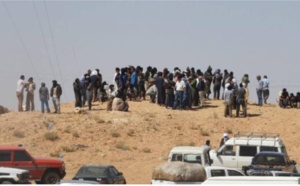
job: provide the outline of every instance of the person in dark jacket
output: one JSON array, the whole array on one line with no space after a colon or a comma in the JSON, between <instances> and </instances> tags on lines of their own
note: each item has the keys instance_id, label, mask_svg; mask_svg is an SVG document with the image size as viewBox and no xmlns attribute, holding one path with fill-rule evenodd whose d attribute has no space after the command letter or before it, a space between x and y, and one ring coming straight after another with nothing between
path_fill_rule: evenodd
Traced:
<instances>
[{"instance_id":1,"label":"person in dark jacket","mask_svg":"<svg viewBox=\"0 0 300 186\"><path fill-rule=\"evenodd\" d=\"M82 107L82 103L81 96L82 90L80 82L81 81L77 78L76 77L74 84L73 82L73 87L75 98L75 107Z\"/></svg>"},{"instance_id":2,"label":"person in dark jacket","mask_svg":"<svg viewBox=\"0 0 300 186\"><path fill-rule=\"evenodd\" d=\"M53 80L53 84L51 89L50 92L50 97L52 97L52 99L55 111L54 112L54 113L58 113L59 114L61 112L60 107L60 98L62 94L62 89L60 85L61 84L58 84L56 80Z\"/></svg>"},{"instance_id":3,"label":"person in dark jacket","mask_svg":"<svg viewBox=\"0 0 300 186\"><path fill-rule=\"evenodd\" d=\"M160 106L161 105L165 103L164 100L165 102L164 98L165 94L164 82L165 82L163 77L162 76L162 72L158 72L158 73L155 84L157 89L157 102Z\"/></svg>"}]
</instances>

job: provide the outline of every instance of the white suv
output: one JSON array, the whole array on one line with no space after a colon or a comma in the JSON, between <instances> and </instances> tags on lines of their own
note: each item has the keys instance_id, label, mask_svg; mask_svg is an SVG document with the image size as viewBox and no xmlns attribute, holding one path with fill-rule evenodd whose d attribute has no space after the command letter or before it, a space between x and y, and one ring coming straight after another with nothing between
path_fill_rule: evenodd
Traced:
<instances>
[{"instance_id":1,"label":"white suv","mask_svg":"<svg viewBox=\"0 0 300 186\"><path fill-rule=\"evenodd\" d=\"M26 184L30 183L29 181L30 175L28 170L25 170L16 168L0 167L0 184Z\"/></svg>"},{"instance_id":2,"label":"white suv","mask_svg":"<svg viewBox=\"0 0 300 186\"><path fill-rule=\"evenodd\" d=\"M226 141L224 145L217 150L210 150L210 157L213 161L212 166L221 166L242 169L243 165L244 166L250 165L252 160L256 153L264 151L268 151L286 153L286 149L283 141L279 138L279 134L268 133L250 132L240 132L236 134L235 133L234 137Z\"/></svg>"}]
</instances>

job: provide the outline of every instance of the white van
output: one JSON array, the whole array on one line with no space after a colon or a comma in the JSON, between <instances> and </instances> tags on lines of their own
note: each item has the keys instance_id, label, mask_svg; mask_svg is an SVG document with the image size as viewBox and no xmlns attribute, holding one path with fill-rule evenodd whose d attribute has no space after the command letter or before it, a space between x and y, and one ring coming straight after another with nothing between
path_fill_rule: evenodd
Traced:
<instances>
[{"instance_id":1,"label":"white van","mask_svg":"<svg viewBox=\"0 0 300 186\"><path fill-rule=\"evenodd\" d=\"M168 162L175 161L180 161L190 163L198 163L205 167L205 166L209 166L209 153L208 155L209 148L206 146L204 145L199 147L193 146L177 146L172 148L169 154L168 161Z\"/></svg>"},{"instance_id":2,"label":"white van","mask_svg":"<svg viewBox=\"0 0 300 186\"><path fill-rule=\"evenodd\" d=\"M299 185L300 181L300 178L296 177L282 177L262 176L239 176L235 177L231 176L233 177L212 177L205 180L201 185L217 185L236 184L241 185L245 184L252 185L263 185L267 184L269 185L273 184L288 185Z\"/></svg>"},{"instance_id":3,"label":"white van","mask_svg":"<svg viewBox=\"0 0 300 186\"><path fill-rule=\"evenodd\" d=\"M252 159L256 153L264 151L270 151L277 152L286 153L286 149L283 141L279 138L279 134L268 133L250 132L240 132L236 134L235 133L234 137L226 141L224 145L217 150L210 150L210 157L213 161L211 166L222 166L234 168L242 169L243 166L247 166L251 164Z\"/></svg>"}]
</instances>

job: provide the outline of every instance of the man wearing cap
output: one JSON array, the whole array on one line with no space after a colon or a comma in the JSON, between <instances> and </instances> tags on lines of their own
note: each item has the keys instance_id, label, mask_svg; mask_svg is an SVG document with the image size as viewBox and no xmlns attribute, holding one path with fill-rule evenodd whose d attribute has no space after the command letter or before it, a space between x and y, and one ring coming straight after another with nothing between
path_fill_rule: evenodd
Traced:
<instances>
[{"instance_id":1,"label":"man wearing cap","mask_svg":"<svg viewBox=\"0 0 300 186\"><path fill-rule=\"evenodd\" d=\"M51 81L53 82L53 83L52 87L50 91L50 95L52 98L53 103L55 111L53 112L56 113L60 114L60 97L62 94L62 89L60 85L61 84L58 84L56 80Z\"/></svg>"}]
</instances>

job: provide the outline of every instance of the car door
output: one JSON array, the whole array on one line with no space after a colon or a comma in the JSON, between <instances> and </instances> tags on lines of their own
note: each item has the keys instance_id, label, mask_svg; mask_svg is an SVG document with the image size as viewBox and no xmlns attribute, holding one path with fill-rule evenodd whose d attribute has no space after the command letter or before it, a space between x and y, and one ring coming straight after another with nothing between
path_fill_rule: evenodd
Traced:
<instances>
[{"instance_id":1,"label":"car door","mask_svg":"<svg viewBox=\"0 0 300 186\"><path fill-rule=\"evenodd\" d=\"M15 150L17 151L13 151L13 165L15 168L26 169L24 170L29 170L30 174L32 179L40 178L42 175L41 176L42 171L39 171L37 166L35 165L33 160L31 156L28 155L26 151L22 150Z\"/></svg>"},{"instance_id":2,"label":"car door","mask_svg":"<svg viewBox=\"0 0 300 186\"><path fill-rule=\"evenodd\" d=\"M239 148L239 153L237 163L238 161L238 168L242 168L244 166L249 166L251 163L253 158L257 153L258 147L256 146L240 145Z\"/></svg>"},{"instance_id":3,"label":"car door","mask_svg":"<svg viewBox=\"0 0 300 186\"><path fill-rule=\"evenodd\" d=\"M238 164L237 163L237 154L238 146L234 145L225 145L217 152L217 156L214 160L213 165L216 166L222 166L232 168L237 168Z\"/></svg>"}]
</instances>

